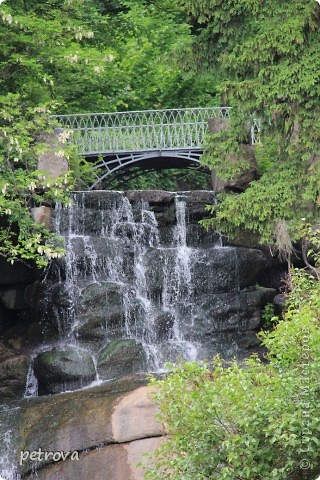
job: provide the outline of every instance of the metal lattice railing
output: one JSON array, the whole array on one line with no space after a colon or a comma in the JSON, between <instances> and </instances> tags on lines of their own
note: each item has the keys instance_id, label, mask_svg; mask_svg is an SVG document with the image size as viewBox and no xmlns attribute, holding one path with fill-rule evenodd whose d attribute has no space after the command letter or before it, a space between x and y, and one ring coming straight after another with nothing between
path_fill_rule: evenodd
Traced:
<instances>
[{"instance_id":1,"label":"metal lattice railing","mask_svg":"<svg viewBox=\"0 0 320 480\"><path fill-rule=\"evenodd\" d=\"M230 107L209 107L207 108L194 108L163 110L154 110L108 113L61 115L52 116L65 128L71 130L70 140L75 146L78 154L87 155L94 155L127 152L145 152L157 150L202 149L204 137L208 131L208 118L229 118ZM255 130L250 133L254 139Z\"/></svg>"}]
</instances>

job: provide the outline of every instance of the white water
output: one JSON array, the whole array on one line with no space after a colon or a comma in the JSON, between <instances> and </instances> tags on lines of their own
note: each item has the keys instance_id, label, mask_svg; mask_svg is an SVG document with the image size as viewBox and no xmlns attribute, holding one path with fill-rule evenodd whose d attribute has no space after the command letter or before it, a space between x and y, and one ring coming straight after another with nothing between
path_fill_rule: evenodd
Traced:
<instances>
[{"instance_id":1,"label":"white water","mask_svg":"<svg viewBox=\"0 0 320 480\"><path fill-rule=\"evenodd\" d=\"M31 397L38 396L38 381L34 373L33 364L33 360L35 356L35 353L32 357L29 367L28 371L27 376L26 386L24 396L26 398Z\"/></svg>"},{"instance_id":2,"label":"white water","mask_svg":"<svg viewBox=\"0 0 320 480\"><path fill-rule=\"evenodd\" d=\"M64 273L60 268L56 276L57 280L64 278L64 287L67 298L67 308L63 311L58 307L55 314L57 327L62 342L78 343L78 316L79 300L84 288L92 283L111 282L122 287L122 301L124 312L123 338L130 338L142 343L147 356L148 369L152 371L162 370L165 362L179 358L186 360L196 360L199 346L194 342L186 341L182 331L181 324L193 326L192 306L193 300L191 265L195 251L187 245L187 236L186 199L182 196L176 196L175 201L176 224L173 231L171 245L161 246L156 216L144 200L134 210L127 198L119 193L111 206L99 201L98 208L87 208L85 192L74 196L73 205L66 211L60 208L56 209L55 226L57 233L65 237L66 253L64 261ZM151 291L148 280L148 254L158 252L162 270L163 282L160 298ZM157 338L157 319L162 311L172 323L168 339L161 341ZM94 231L88 231L88 225L91 221ZM106 342L109 335L106 331Z\"/></svg>"},{"instance_id":3,"label":"white water","mask_svg":"<svg viewBox=\"0 0 320 480\"><path fill-rule=\"evenodd\" d=\"M1 445L0 468L0 480L20 480L21 478L16 465L16 452L14 446L15 445L14 438L14 429L13 425L15 418L19 411L19 407L9 407L5 405L0 408L0 433Z\"/></svg>"}]
</instances>

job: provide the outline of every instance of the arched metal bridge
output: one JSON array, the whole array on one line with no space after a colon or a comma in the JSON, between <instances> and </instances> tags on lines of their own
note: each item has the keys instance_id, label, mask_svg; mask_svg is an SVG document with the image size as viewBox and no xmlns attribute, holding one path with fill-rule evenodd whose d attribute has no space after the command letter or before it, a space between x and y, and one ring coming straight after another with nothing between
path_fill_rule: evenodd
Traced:
<instances>
[{"instance_id":1,"label":"arched metal bridge","mask_svg":"<svg viewBox=\"0 0 320 480\"><path fill-rule=\"evenodd\" d=\"M208 118L229 118L230 112L230 107L210 107L206 108L195 108L156 110L85 114L60 115L52 116L65 129L70 129L70 142L75 145L76 153L97 161L93 166L96 179L91 189L101 185L113 174L136 167L146 170L153 170L165 168L186 168L199 165L199 159L203 152L203 146L204 138L208 131ZM259 129L259 125L255 121L251 130L251 140L254 144Z\"/></svg>"}]
</instances>

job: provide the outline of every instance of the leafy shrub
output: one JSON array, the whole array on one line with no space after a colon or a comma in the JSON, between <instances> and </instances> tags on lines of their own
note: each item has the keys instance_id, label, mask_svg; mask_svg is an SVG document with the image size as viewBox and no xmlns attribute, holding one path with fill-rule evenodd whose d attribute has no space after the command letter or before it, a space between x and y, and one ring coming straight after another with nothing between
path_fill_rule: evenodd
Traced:
<instances>
[{"instance_id":1,"label":"leafy shrub","mask_svg":"<svg viewBox=\"0 0 320 480\"><path fill-rule=\"evenodd\" d=\"M303 478L314 480L320 472L320 404L319 400L320 350L320 283L302 271L293 271L292 276L293 290L289 296L286 317L278 323L272 331L263 332L260 336L267 350L267 364L254 355L241 365L235 361L226 366L220 357L216 357L211 364L186 363L180 366L168 365L170 372L164 380L152 379L151 383L155 388L154 398L159 402L160 416L169 437L156 452L151 463L146 469L145 479L196 480L299 480Z\"/></svg>"}]
</instances>

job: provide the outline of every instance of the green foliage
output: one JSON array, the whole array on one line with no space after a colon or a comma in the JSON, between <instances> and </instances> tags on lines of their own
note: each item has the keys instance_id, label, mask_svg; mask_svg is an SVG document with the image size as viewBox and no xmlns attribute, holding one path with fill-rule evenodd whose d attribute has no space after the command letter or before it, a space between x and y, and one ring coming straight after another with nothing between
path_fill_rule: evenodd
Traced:
<instances>
[{"instance_id":1,"label":"green foliage","mask_svg":"<svg viewBox=\"0 0 320 480\"><path fill-rule=\"evenodd\" d=\"M16 259L29 260L34 260L39 267L45 265L50 258L62 255L63 249L58 239L41 225L35 223L31 214L32 208L42 205L51 205L57 201L68 202L68 191L71 186L71 177L69 173L53 180L37 169L37 163L40 153L47 147L39 141L41 134L49 130L48 112L35 108L28 107L23 104L22 97L17 94L9 94L0 97L1 124L0 143L0 254L13 263Z\"/></svg>"},{"instance_id":2,"label":"green foliage","mask_svg":"<svg viewBox=\"0 0 320 480\"><path fill-rule=\"evenodd\" d=\"M232 237L238 230L249 230L259 235L261 244L269 244L276 250L280 251L286 259L291 253L291 242L301 237L301 218L306 218L310 221L314 220L315 210L310 207L309 185L309 175L305 170L304 166L301 161L291 158L289 162L279 163L277 167L268 171L258 180L252 182L247 190L240 194L220 195L220 204L208 208L209 212L215 214L214 219L204 221L203 226L208 227L214 224L224 233Z\"/></svg>"},{"instance_id":3,"label":"green foliage","mask_svg":"<svg viewBox=\"0 0 320 480\"><path fill-rule=\"evenodd\" d=\"M320 282L300 271L294 271L292 276L293 290L289 296L287 312L284 319L277 324L273 330L262 333L261 338L268 352L268 363L261 362L255 355L241 365L234 361L227 366L218 356L214 359L212 365L206 364L187 363L180 366L169 365L170 372L164 380L151 380L154 387L154 398L159 402L160 418L168 434L167 439L157 451L145 474L146 479L192 480L197 479L216 480L297 480L303 478L315 480L320 472L320 419L319 392L320 354L319 350L320 334Z\"/></svg>"},{"instance_id":4,"label":"green foliage","mask_svg":"<svg viewBox=\"0 0 320 480\"><path fill-rule=\"evenodd\" d=\"M129 176L117 177L108 182L108 188L117 190L123 188L130 190L146 190L153 189L158 190L160 189L169 191L194 190L203 190L210 189L209 182L210 177L207 172L204 172L198 169L170 169L143 173L139 168L135 169L132 169Z\"/></svg>"},{"instance_id":5,"label":"green foliage","mask_svg":"<svg viewBox=\"0 0 320 480\"><path fill-rule=\"evenodd\" d=\"M312 273L320 281L320 234L319 225L313 225L309 223L303 223L301 230L301 235L303 239L302 244L302 253L303 259L306 265ZM301 220L305 222L305 218Z\"/></svg>"},{"instance_id":6,"label":"green foliage","mask_svg":"<svg viewBox=\"0 0 320 480\"><path fill-rule=\"evenodd\" d=\"M270 303L267 303L263 308L261 312L261 316L263 324L263 328L265 329L269 329L273 327L276 321L277 323L279 319L275 314L275 311L274 304Z\"/></svg>"},{"instance_id":7,"label":"green foliage","mask_svg":"<svg viewBox=\"0 0 320 480\"><path fill-rule=\"evenodd\" d=\"M39 2L14 0L3 3L0 8L0 36L2 47L0 62L0 83L1 87L0 108L1 114L0 171L1 175L0 186L0 254L12 262L16 260L32 260L40 267L44 265L53 257L61 256L63 252L61 241L45 228L34 221L32 215L32 208L44 205L54 205L56 201L69 202L68 193L74 182L77 172L79 162L67 149L63 150L75 172L70 171L60 178L51 179L47 173L38 170L38 161L40 154L49 148L44 139L46 134L50 134L55 125L50 125L49 116L66 101L70 101L66 87L72 80L71 76L75 73L74 64L80 65L94 76L97 58L101 62L102 54L93 50L88 44L93 35L85 21L84 2L80 0Z\"/></svg>"},{"instance_id":8,"label":"green foliage","mask_svg":"<svg viewBox=\"0 0 320 480\"><path fill-rule=\"evenodd\" d=\"M320 6L313 0L302 2L295 0L288 2L272 0L261 2L256 0L236 1L205 0L201 1L183 0L184 5L190 13L190 21L194 26L194 38L188 65L199 71L206 69L220 75L221 103L234 107L230 129L212 135L208 142L207 152L202 161L216 170L222 178L232 178L246 165L237 163L230 163L230 155L239 155L238 144L247 141L249 125L253 118L260 118L262 126L261 137L262 145L255 147L261 176L244 194L223 198L220 202L216 216L211 223L229 236L234 236L239 229L246 229L258 233L263 243L282 248L275 231L278 225L286 225L288 235L293 240L299 237L299 219L304 216L311 222L319 217L318 205L320 178L319 154L320 150L320 115L319 102L320 58L318 54L320 47ZM286 241L284 257L288 254Z\"/></svg>"},{"instance_id":9,"label":"green foliage","mask_svg":"<svg viewBox=\"0 0 320 480\"><path fill-rule=\"evenodd\" d=\"M150 2L143 0L128 0L123 3L128 7L126 11L119 15L122 27L118 45L118 56L120 69L128 73L128 84L126 88L128 96L127 108L134 110L144 109L179 108L191 106L207 106L212 104L212 98L215 93L211 78L207 75L183 74L179 63L180 49L190 43L189 27L186 21L187 15L178 3L165 0Z\"/></svg>"}]
</instances>

